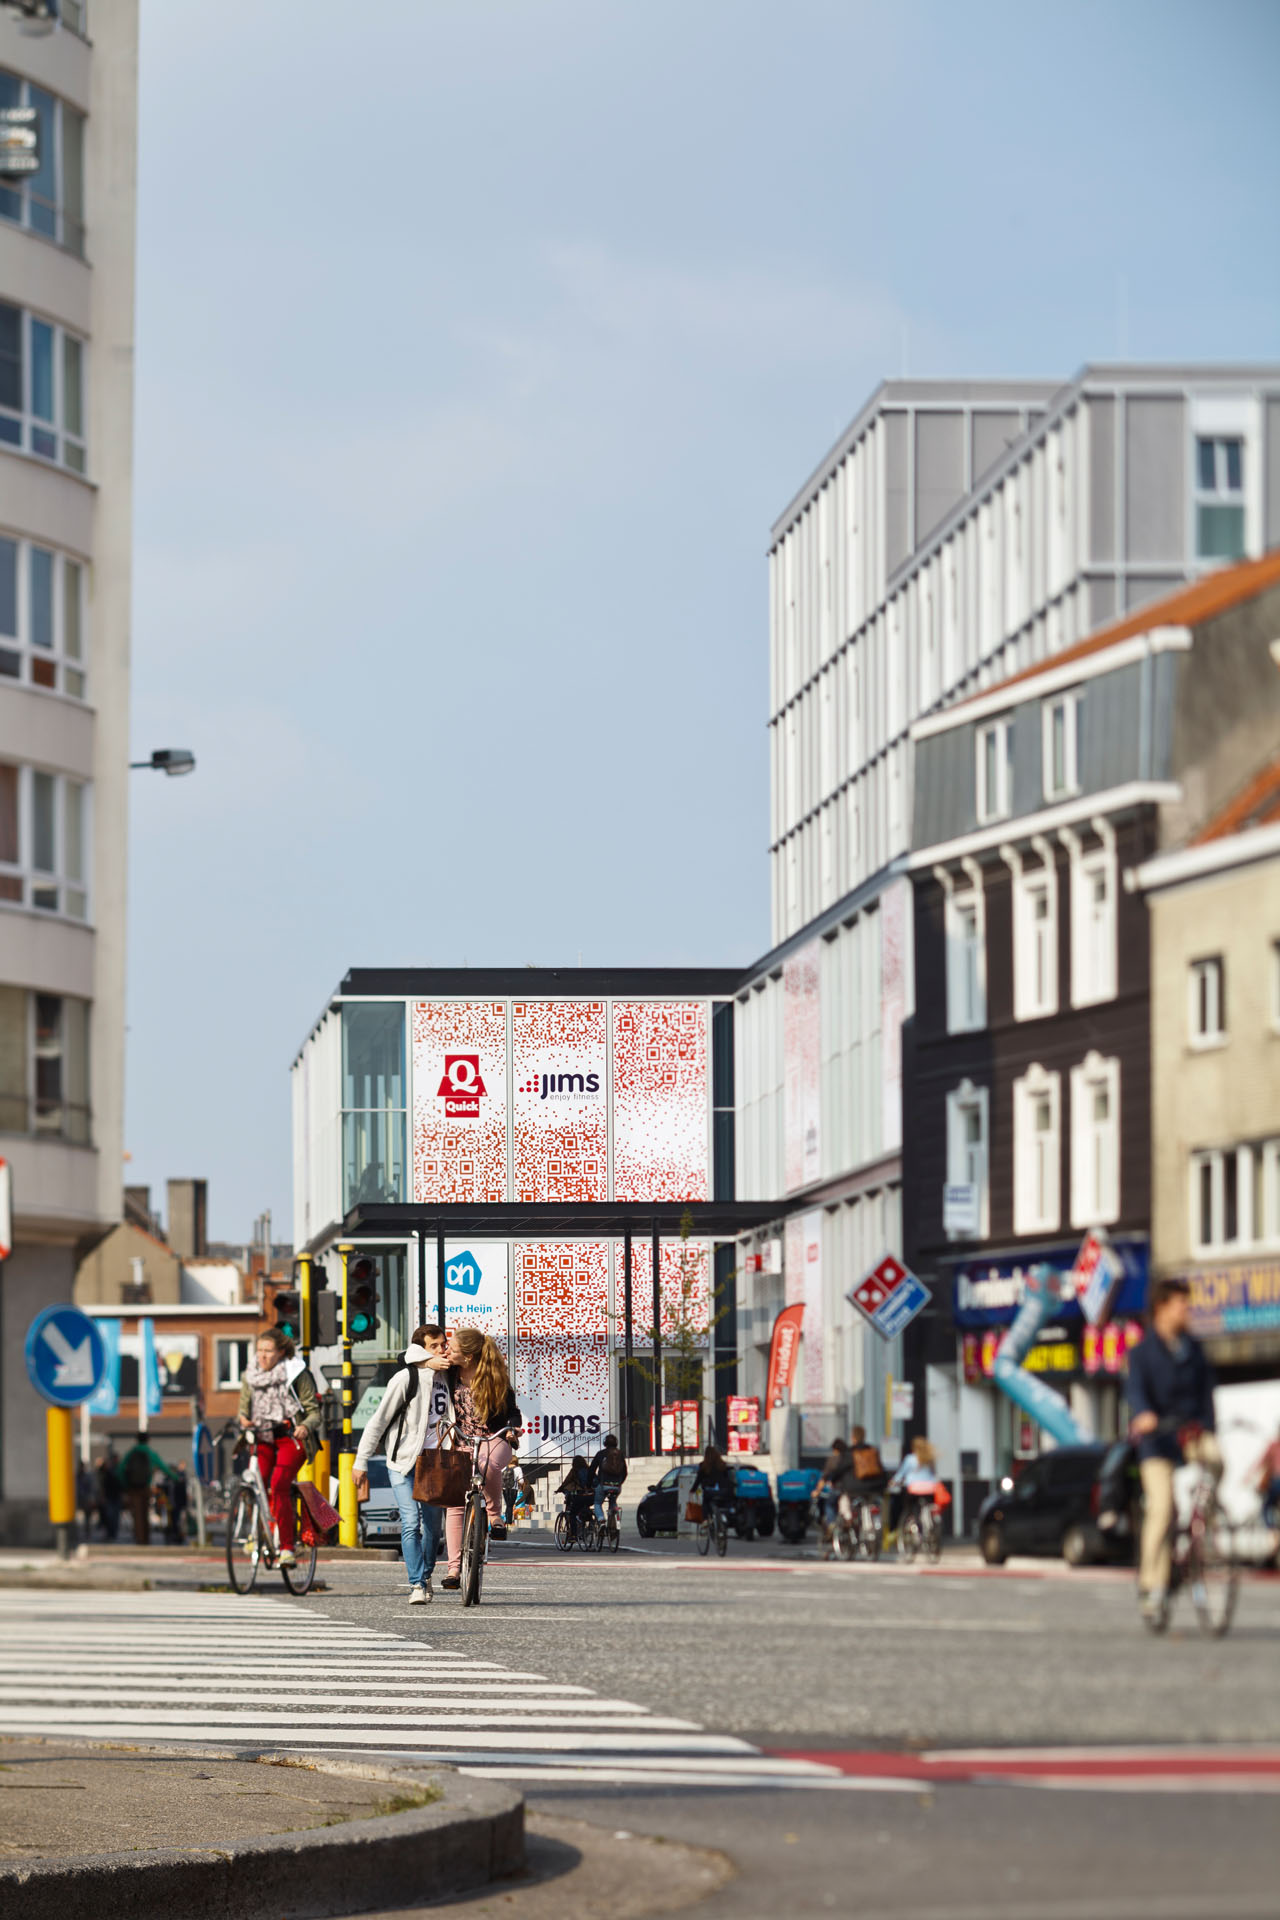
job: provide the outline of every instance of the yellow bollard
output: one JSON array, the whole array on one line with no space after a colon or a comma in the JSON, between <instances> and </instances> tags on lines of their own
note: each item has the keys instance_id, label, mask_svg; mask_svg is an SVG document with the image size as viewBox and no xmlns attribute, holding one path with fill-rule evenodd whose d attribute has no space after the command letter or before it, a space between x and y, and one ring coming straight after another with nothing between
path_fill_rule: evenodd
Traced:
<instances>
[{"instance_id":1,"label":"yellow bollard","mask_svg":"<svg viewBox=\"0 0 1280 1920\"><path fill-rule=\"evenodd\" d=\"M50 1405L46 1411L48 1473L48 1504L50 1520L55 1530L60 1555L65 1558L69 1555L69 1528L74 1524L76 1513L76 1481L74 1455L72 1414L70 1409Z\"/></svg>"},{"instance_id":2,"label":"yellow bollard","mask_svg":"<svg viewBox=\"0 0 1280 1920\"><path fill-rule=\"evenodd\" d=\"M339 1247L342 1264L342 1436L339 1460L339 1543L345 1548L355 1548L359 1543L358 1508L354 1483L354 1449L352 1444L353 1374L349 1319L349 1260L352 1249L348 1243Z\"/></svg>"}]
</instances>

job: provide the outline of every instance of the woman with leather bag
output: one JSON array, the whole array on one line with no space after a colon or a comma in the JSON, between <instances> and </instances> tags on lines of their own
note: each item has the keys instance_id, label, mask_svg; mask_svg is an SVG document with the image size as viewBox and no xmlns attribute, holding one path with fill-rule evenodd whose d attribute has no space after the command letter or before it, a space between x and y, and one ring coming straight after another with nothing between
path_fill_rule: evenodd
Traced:
<instances>
[{"instance_id":1,"label":"woman with leather bag","mask_svg":"<svg viewBox=\"0 0 1280 1920\"><path fill-rule=\"evenodd\" d=\"M465 1497L470 1481L470 1450L473 1439L484 1437L479 1456L491 1537L500 1541L508 1536L501 1509L502 1475L511 1458L522 1423L503 1355L491 1337L470 1326L452 1330L448 1338L449 1381L455 1412L457 1451L466 1468L461 1492L446 1505L445 1528L450 1570L441 1589L459 1589Z\"/></svg>"}]
</instances>

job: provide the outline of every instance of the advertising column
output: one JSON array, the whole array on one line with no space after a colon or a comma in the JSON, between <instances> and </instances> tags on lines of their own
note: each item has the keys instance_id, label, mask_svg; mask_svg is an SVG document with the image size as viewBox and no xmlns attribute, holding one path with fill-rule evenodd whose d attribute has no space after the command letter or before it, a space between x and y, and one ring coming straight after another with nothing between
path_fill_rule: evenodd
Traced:
<instances>
[{"instance_id":1,"label":"advertising column","mask_svg":"<svg viewBox=\"0 0 1280 1920\"><path fill-rule=\"evenodd\" d=\"M515 1244L515 1337L513 1382L524 1420L523 1455L594 1452L609 1424L607 1327L609 1248L606 1242L540 1242Z\"/></svg>"}]
</instances>

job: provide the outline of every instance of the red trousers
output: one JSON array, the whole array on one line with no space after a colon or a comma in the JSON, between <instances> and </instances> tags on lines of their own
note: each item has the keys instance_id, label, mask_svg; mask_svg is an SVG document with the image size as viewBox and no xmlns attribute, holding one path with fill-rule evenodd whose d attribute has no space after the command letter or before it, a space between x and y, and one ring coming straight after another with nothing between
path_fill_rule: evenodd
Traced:
<instances>
[{"instance_id":1,"label":"red trousers","mask_svg":"<svg viewBox=\"0 0 1280 1920\"><path fill-rule=\"evenodd\" d=\"M295 1545L295 1509L293 1489L297 1473L306 1460L306 1449L302 1442L291 1436L271 1442L258 1442L256 1449L258 1467L268 1491L270 1510L278 1532L280 1547L292 1550Z\"/></svg>"}]
</instances>

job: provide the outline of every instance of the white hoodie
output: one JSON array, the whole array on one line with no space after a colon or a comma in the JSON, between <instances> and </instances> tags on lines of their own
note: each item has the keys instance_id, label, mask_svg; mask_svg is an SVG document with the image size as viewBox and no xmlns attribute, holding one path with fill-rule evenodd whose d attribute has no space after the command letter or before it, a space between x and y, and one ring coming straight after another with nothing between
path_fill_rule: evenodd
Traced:
<instances>
[{"instance_id":1,"label":"white hoodie","mask_svg":"<svg viewBox=\"0 0 1280 1920\"><path fill-rule=\"evenodd\" d=\"M363 1472L374 1454L382 1450L383 1435L392 1434L392 1450L386 1454L388 1466L411 1477L417 1460L424 1449L441 1445L439 1426L453 1422L452 1400L446 1372L422 1366L418 1370L417 1392L405 1411L405 1397L411 1370L406 1365L394 1374L380 1403L362 1433L354 1463L354 1471Z\"/></svg>"}]
</instances>

